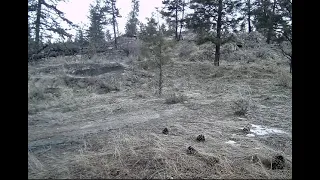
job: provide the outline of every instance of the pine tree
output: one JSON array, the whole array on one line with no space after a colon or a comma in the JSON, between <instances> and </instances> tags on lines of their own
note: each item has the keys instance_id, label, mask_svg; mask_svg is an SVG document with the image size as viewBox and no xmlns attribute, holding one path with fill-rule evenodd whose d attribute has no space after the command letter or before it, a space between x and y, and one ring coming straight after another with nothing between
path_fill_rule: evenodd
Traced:
<instances>
[{"instance_id":1,"label":"pine tree","mask_svg":"<svg viewBox=\"0 0 320 180\"><path fill-rule=\"evenodd\" d=\"M215 54L214 65L219 66L220 58L220 46L225 43L229 41L232 37L231 35L228 35L230 30L236 29L241 18L238 18L235 16L237 4L239 2L232 0L192 0L190 8L194 10L194 13L189 15L188 20L188 27L194 29L199 35L199 43L203 43L209 41L215 44L216 48Z\"/></svg>"},{"instance_id":2,"label":"pine tree","mask_svg":"<svg viewBox=\"0 0 320 180\"><path fill-rule=\"evenodd\" d=\"M163 36L167 33L166 27L164 23L162 23L160 27L160 31L162 32Z\"/></svg>"},{"instance_id":3,"label":"pine tree","mask_svg":"<svg viewBox=\"0 0 320 180\"><path fill-rule=\"evenodd\" d=\"M112 16L108 18L108 21L111 22L113 28L114 40L115 46L117 49L117 30L116 30L118 25L117 24L117 17L121 17L119 10L116 6L116 0L104 0L103 12L104 12L106 16Z\"/></svg>"},{"instance_id":4,"label":"pine tree","mask_svg":"<svg viewBox=\"0 0 320 180\"><path fill-rule=\"evenodd\" d=\"M255 0L241 0L237 3L236 8L238 8L240 13L242 17L241 21L240 22L241 31L244 31L246 24L248 27L248 31L249 33L253 31L252 19L254 8L255 10Z\"/></svg>"},{"instance_id":5,"label":"pine tree","mask_svg":"<svg viewBox=\"0 0 320 180\"><path fill-rule=\"evenodd\" d=\"M180 29L178 41L179 40L181 39L181 34L183 26L185 19L185 14L184 16L185 12L185 7L186 5L185 0L183 0L182 5L182 15L180 21Z\"/></svg>"},{"instance_id":6,"label":"pine tree","mask_svg":"<svg viewBox=\"0 0 320 180\"><path fill-rule=\"evenodd\" d=\"M158 31L157 29L158 23L157 24L156 20L154 16L154 13L151 14L153 15L149 18L145 18L147 19L147 24L145 25L141 23L140 26L140 38L145 41L148 42L152 41L157 35Z\"/></svg>"},{"instance_id":7,"label":"pine tree","mask_svg":"<svg viewBox=\"0 0 320 180\"><path fill-rule=\"evenodd\" d=\"M83 29L78 29L76 34L75 41L78 45L79 44L80 47L82 47L88 44L88 42L86 38L85 37Z\"/></svg>"},{"instance_id":8,"label":"pine tree","mask_svg":"<svg viewBox=\"0 0 320 180\"><path fill-rule=\"evenodd\" d=\"M280 44L280 49L283 55L289 60L290 64L290 74L292 71L292 4L291 0L278 0L279 4L279 8L280 14L282 18L280 24L280 29L279 38L277 39Z\"/></svg>"},{"instance_id":9,"label":"pine tree","mask_svg":"<svg viewBox=\"0 0 320 180\"><path fill-rule=\"evenodd\" d=\"M89 17L90 21L90 25L88 30L87 31L88 36L90 44L91 44L95 47L101 46L101 44L105 42L105 35L103 31L103 26L106 25L105 16L103 10L103 9L101 6L101 2L100 0L96 0L95 5L90 4L90 11L89 9L90 14Z\"/></svg>"},{"instance_id":10,"label":"pine tree","mask_svg":"<svg viewBox=\"0 0 320 180\"><path fill-rule=\"evenodd\" d=\"M174 22L175 28L175 39L179 41L180 39L178 38L182 36L178 34L178 30L179 24L180 22L180 33L181 35L181 31L184 20L184 12L186 4L184 0L163 0L162 3L164 6L163 10L160 13L170 22ZM181 18L178 17L182 16L181 17Z\"/></svg>"},{"instance_id":11,"label":"pine tree","mask_svg":"<svg viewBox=\"0 0 320 180\"><path fill-rule=\"evenodd\" d=\"M111 41L112 39L112 37L110 33L110 30L107 29L105 35L107 41Z\"/></svg>"},{"instance_id":12,"label":"pine tree","mask_svg":"<svg viewBox=\"0 0 320 180\"><path fill-rule=\"evenodd\" d=\"M247 23L248 21L248 31L249 33L252 32L251 18L252 8L251 0L247 0L246 5Z\"/></svg>"},{"instance_id":13,"label":"pine tree","mask_svg":"<svg viewBox=\"0 0 320 180\"><path fill-rule=\"evenodd\" d=\"M28 0L28 20L30 23L30 30L34 30L34 34L35 38L34 37L35 46L34 48L36 52L39 51L42 43L41 38L41 33L42 35L42 39L50 36L49 32L55 33L60 35L62 38L71 36L71 34L67 33L66 29L62 28L60 22L57 20L61 20L65 22L69 25L73 27L77 27L71 21L64 17L64 13L57 8L57 4L63 0Z\"/></svg>"},{"instance_id":14,"label":"pine tree","mask_svg":"<svg viewBox=\"0 0 320 180\"><path fill-rule=\"evenodd\" d=\"M281 19L280 23L281 35L282 39L288 41L292 46L292 4L291 0L278 0L279 4L279 9L280 13L279 13L282 18Z\"/></svg>"},{"instance_id":15,"label":"pine tree","mask_svg":"<svg viewBox=\"0 0 320 180\"><path fill-rule=\"evenodd\" d=\"M126 28L126 35L130 37L137 35L137 27L139 20L138 22L139 5L139 0L132 0L132 10L129 14L129 16L128 21L125 28Z\"/></svg>"},{"instance_id":16,"label":"pine tree","mask_svg":"<svg viewBox=\"0 0 320 180\"><path fill-rule=\"evenodd\" d=\"M168 30L167 30L165 35L170 36L173 34L175 34L175 24L173 20L172 22L170 18L166 18L165 21L166 19L166 25L167 23Z\"/></svg>"},{"instance_id":17,"label":"pine tree","mask_svg":"<svg viewBox=\"0 0 320 180\"><path fill-rule=\"evenodd\" d=\"M279 12L279 6L278 1L280 0L272 0L274 1L268 0L257 0L255 3L256 7L254 11L253 10L254 19L253 23L255 26L258 32L262 33L267 39L266 41L269 45L276 37L276 31L281 23L281 19L282 19L281 15Z\"/></svg>"}]
</instances>

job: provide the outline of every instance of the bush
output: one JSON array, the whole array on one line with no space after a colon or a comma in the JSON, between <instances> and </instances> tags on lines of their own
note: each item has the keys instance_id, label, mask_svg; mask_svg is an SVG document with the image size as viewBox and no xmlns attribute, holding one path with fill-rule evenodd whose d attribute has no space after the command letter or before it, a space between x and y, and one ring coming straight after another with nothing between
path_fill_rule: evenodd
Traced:
<instances>
[{"instance_id":1,"label":"bush","mask_svg":"<svg viewBox=\"0 0 320 180\"><path fill-rule=\"evenodd\" d=\"M29 89L28 94L28 100L31 101L35 102L45 100L50 97L45 93L44 89L35 87L31 87L33 88Z\"/></svg>"},{"instance_id":2,"label":"bush","mask_svg":"<svg viewBox=\"0 0 320 180\"><path fill-rule=\"evenodd\" d=\"M179 48L179 57L186 58L184 57L189 57L191 53L197 50L197 48L194 43L183 43Z\"/></svg>"},{"instance_id":3,"label":"bush","mask_svg":"<svg viewBox=\"0 0 320 180\"><path fill-rule=\"evenodd\" d=\"M139 58L141 59L146 58L150 58L152 54L150 49L147 43L143 43L140 45Z\"/></svg>"},{"instance_id":4,"label":"bush","mask_svg":"<svg viewBox=\"0 0 320 180\"><path fill-rule=\"evenodd\" d=\"M141 45L139 41L129 41L125 43L124 43L121 48L129 58L129 55L135 56L135 57L140 55L140 49Z\"/></svg>"},{"instance_id":5,"label":"bush","mask_svg":"<svg viewBox=\"0 0 320 180\"><path fill-rule=\"evenodd\" d=\"M290 74L287 72L281 71L277 73L276 85L279 86L285 87L288 88L292 88L292 78Z\"/></svg>"},{"instance_id":6,"label":"bush","mask_svg":"<svg viewBox=\"0 0 320 180\"><path fill-rule=\"evenodd\" d=\"M168 104L172 104L183 103L186 99L186 97L182 95L177 95L176 93L172 93L174 94L171 94L166 98L165 103Z\"/></svg>"},{"instance_id":7,"label":"bush","mask_svg":"<svg viewBox=\"0 0 320 180\"><path fill-rule=\"evenodd\" d=\"M233 107L235 111L234 114L240 116L244 116L246 115L248 111L249 103L248 101L244 99L239 99L241 100L238 100L234 102L234 106Z\"/></svg>"}]
</instances>

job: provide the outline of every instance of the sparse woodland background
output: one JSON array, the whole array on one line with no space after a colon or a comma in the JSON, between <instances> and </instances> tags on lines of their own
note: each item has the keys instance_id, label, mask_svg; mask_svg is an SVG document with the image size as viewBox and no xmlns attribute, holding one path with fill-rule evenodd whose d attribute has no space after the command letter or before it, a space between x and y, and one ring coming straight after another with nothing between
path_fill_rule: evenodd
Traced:
<instances>
[{"instance_id":1,"label":"sparse woodland background","mask_svg":"<svg viewBox=\"0 0 320 180\"><path fill-rule=\"evenodd\" d=\"M160 44L160 38L171 37L177 41L187 37L182 37L182 32L192 32L197 35L195 40L197 44L212 43L212 50L210 53L215 55L209 58L218 66L220 61L221 51L221 46L235 41L239 46L242 46L236 37L240 34L258 32L264 36L266 44L274 44L288 60L292 67L292 55L291 51L292 41L292 0L163 0L164 9L157 9L151 17L147 18L148 22L144 24L138 21L139 7L139 0L132 0L132 10L129 14L126 26L125 34L121 34L118 29L117 18L124 16L116 6L116 0L96 0L90 7L90 23L89 27L83 27L74 24L63 16L65 14L55 7L60 0L28 0L28 61L32 61L47 57L52 57L82 54L88 55L89 58L95 54L107 51L113 48L120 50L128 55L132 53L139 56L149 55L155 52L155 47ZM67 33L67 29L64 29L59 22L66 22L70 26L68 27L77 29L77 33L75 37ZM49 40L52 38L51 33L57 34L62 38L58 41L53 43ZM142 41L139 45L127 43L134 38L137 38ZM158 24L159 18L163 18L166 23ZM154 48L147 48L151 44L155 45ZM159 54L162 48L158 48L157 53ZM106 29L109 26L112 30ZM119 42L121 38L123 43Z\"/></svg>"}]
</instances>

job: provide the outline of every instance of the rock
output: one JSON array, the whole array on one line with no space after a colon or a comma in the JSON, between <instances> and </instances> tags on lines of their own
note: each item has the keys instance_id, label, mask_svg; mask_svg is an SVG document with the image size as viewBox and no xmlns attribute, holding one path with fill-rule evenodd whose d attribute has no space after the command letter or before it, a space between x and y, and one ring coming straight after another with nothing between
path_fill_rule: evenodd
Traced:
<instances>
[{"instance_id":1,"label":"rock","mask_svg":"<svg viewBox=\"0 0 320 180\"><path fill-rule=\"evenodd\" d=\"M110 175L115 176L119 175L120 171L121 170L116 169L112 169L110 172Z\"/></svg>"},{"instance_id":2,"label":"rock","mask_svg":"<svg viewBox=\"0 0 320 180\"><path fill-rule=\"evenodd\" d=\"M205 140L205 139L204 135L200 134L202 135L198 135L197 139L196 140L200 142L206 141Z\"/></svg>"},{"instance_id":3,"label":"rock","mask_svg":"<svg viewBox=\"0 0 320 180\"><path fill-rule=\"evenodd\" d=\"M187 149L187 154L195 154L197 151L191 146L190 145Z\"/></svg>"},{"instance_id":4,"label":"rock","mask_svg":"<svg viewBox=\"0 0 320 180\"><path fill-rule=\"evenodd\" d=\"M251 127L247 126L242 129L244 131L242 132L249 133L250 132L250 128Z\"/></svg>"},{"instance_id":5,"label":"rock","mask_svg":"<svg viewBox=\"0 0 320 180\"><path fill-rule=\"evenodd\" d=\"M164 128L162 132L162 133L167 135L168 133L168 129L166 128Z\"/></svg>"}]
</instances>

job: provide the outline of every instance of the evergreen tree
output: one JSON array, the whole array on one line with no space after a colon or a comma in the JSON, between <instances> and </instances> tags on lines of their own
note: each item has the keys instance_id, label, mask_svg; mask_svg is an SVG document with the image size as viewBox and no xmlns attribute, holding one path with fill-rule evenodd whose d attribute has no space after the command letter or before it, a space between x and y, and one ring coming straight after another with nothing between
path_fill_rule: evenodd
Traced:
<instances>
[{"instance_id":1,"label":"evergreen tree","mask_svg":"<svg viewBox=\"0 0 320 180\"><path fill-rule=\"evenodd\" d=\"M163 36L167 33L166 27L164 23L162 23L160 27L160 31L162 32Z\"/></svg>"},{"instance_id":2,"label":"evergreen tree","mask_svg":"<svg viewBox=\"0 0 320 180\"><path fill-rule=\"evenodd\" d=\"M141 23L140 26L140 38L145 41L148 42L152 41L153 38L156 37L156 36L158 32L157 28L158 24L155 19L154 14L153 12L152 15L150 18L146 18L147 20L147 24L145 25Z\"/></svg>"},{"instance_id":3,"label":"evergreen tree","mask_svg":"<svg viewBox=\"0 0 320 180\"><path fill-rule=\"evenodd\" d=\"M256 8L253 12L254 18L255 16L253 23L255 26L258 32L262 33L267 39L266 41L269 45L273 39L274 40L276 36L276 31L281 23L281 19L282 19L281 15L279 12L279 6L278 1L280 0L272 0L274 1L268 0L258 0L255 2Z\"/></svg>"},{"instance_id":4,"label":"evergreen tree","mask_svg":"<svg viewBox=\"0 0 320 180\"><path fill-rule=\"evenodd\" d=\"M245 26L247 25L249 33L253 31L252 18L253 20L253 12L256 7L255 6L255 0L240 0L238 4L237 3L237 8L238 8L241 15L243 19L241 19L240 24L241 31L243 31L245 30Z\"/></svg>"},{"instance_id":5,"label":"evergreen tree","mask_svg":"<svg viewBox=\"0 0 320 180\"><path fill-rule=\"evenodd\" d=\"M101 6L101 2L100 0L96 0L95 5L90 4L90 13L89 17L90 21L90 25L87 31L89 41L92 45L96 47L100 45L105 42L105 35L103 31L103 26L106 25L105 16L103 10L103 9Z\"/></svg>"},{"instance_id":6,"label":"evergreen tree","mask_svg":"<svg viewBox=\"0 0 320 180\"><path fill-rule=\"evenodd\" d=\"M188 18L188 27L194 29L199 35L199 43L203 43L209 41L215 44L216 48L215 54L214 65L218 66L220 57L220 46L225 43L229 41L232 37L231 35L228 35L230 30L236 29L241 18L237 18L235 15L238 5L239 1L229 0L192 0L191 3L190 8L194 10L194 13L190 14Z\"/></svg>"},{"instance_id":7,"label":"evergreen tree","mask_svg":"<svg viewBox=\"0 0 320 180\"><path fill-rule=\"evenodd\" d=\"M88 44L87 38L86 40L84 33L84 30L79 28L77 31L75 39L75 42L81 47L82 47Z\"/></svg>"},{"instance_id":8,"label":"evergreen tree","mask_svg":"<svg viewBox=\"0 0 320 180\"><path fill-rule=\"evenodd\" d=\"M277 39L280 44L280 49L284 56L289 59L290 65L290 74L292 71L292 4L291 0L278 0L279 4L279 8L280 14L282 18L280 24L280 32Z\"/></svg>"},{"instance_id":9,"label":"evergreen tree","mask_svg":"<svg viewBox=\"0 0 320 180\"><path fill-rule=\"evenodd\" d=\"M106 30L105 36L107 41L111 41L112 39L112 37L110 33L110 30Z\"/></svg>"},{"instance_id":10,"label":"evergreen tree","mask_svg":"<svg viewBox=\"0 0 320 180\"><path fill-rule=\"evenodd\" d=\"M104 0L103 12L104 12L106 16L111 16L107 19L109 23L110 22L111 22L113 29L114 41L116 49L117 47L117 25L118 27L117 21L117 17L121 17L119 11L119 10L116 6L116 0Z\"/></svg>"},{"instance_id":11,"label":"evergreen tree","mask_svg":"<svg viewBox=\"0 0 320 180\"><path fill-rule=\"evenodd\" d=\"M40 49L42 43L41 39L50 37L50 32L54 33L59 34L62 38L71 36L71 34L67 33L66 29L62 28L60 22L57 20L61 20L65 22L73 27L77 27L71 21L64 17L64 13L57 8L57 4L63 0L28 0L28 21L30 25L30 33L33 29L34 31L34 42L35 46L34 48L36 52ZM31 37L31 32L30 35Z\"/></svg>"},{"instance_id":12,"label":"evergreen tree","mask_svg":"<svg viewBox=\"0 0 320 180\"><path fill-rule=\"evenodd\" d=\"M126 30L126 35L132 37L132 36L137 35L137 27L139 20L138 22L139 5L139 0L132 0L132 10L129 14L128 22L127 23L125 28Z\"/></svg>"},{"instance_id":13,"label":"evergreen tree","mask_svg":"<svg viewBox=\"0 0 320 180\"><path fill-rule=\"evenodd\" d=\"M186 4L184 0L163 0L162 3L164 6L163 10L160 12L169 22L173 22L175 27L175 38L176 40L180 40L179 38L180 36L178 32L179 22L180 24L180 33L181 35L181 31L184 20L184 12Z\"/></svg>"}]
</instances>

